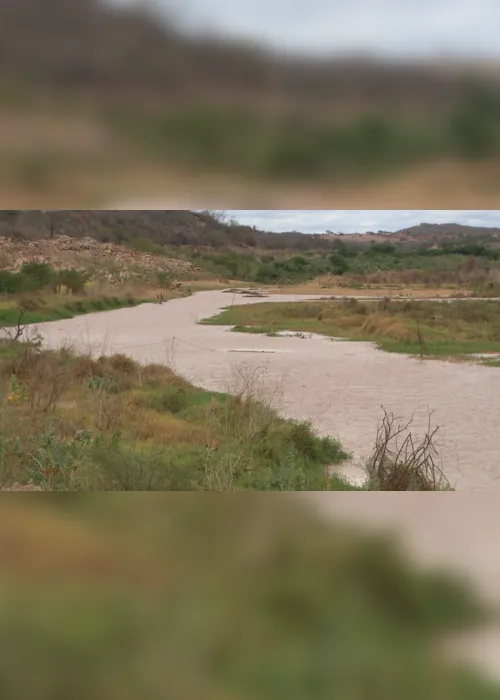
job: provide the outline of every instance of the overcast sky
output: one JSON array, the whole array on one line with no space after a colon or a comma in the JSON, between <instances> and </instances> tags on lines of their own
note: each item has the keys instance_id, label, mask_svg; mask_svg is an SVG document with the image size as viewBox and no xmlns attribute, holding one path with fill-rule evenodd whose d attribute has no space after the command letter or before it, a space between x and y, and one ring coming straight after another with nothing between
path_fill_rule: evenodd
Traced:
<instances>
[{"instance_id":1,"label":"overcast sky","mask_svg":"<svg viewBox=\"0 0 500 700\"><path fill-rule=\"evenodd\" d=\"M258 229L277 232L294 230L306 233L323 233L327 230L338 232L350 233L383 230L393 231L422 223L459 223L468 225L500 227L500 211L466 210L226 210L226 214L244 224L255 225Z\"/></svg>"},{"instance_id":2,"label":"overcast sky","mask_svg":"<svg viewBox=\"0 0 500 700\"><path fill-rule=\"evenodd\" d=\"M109 0L120 3L150 4L164 12L173 13L191 27L219 30L237 37L254 37L279 46L309 52L356 52L392 56L416 56L424 58L444 53L466 56L488 57L493 54L500 58L500 43L497 38L500 21L500 0Z\"/></svg>"}]
</instances>

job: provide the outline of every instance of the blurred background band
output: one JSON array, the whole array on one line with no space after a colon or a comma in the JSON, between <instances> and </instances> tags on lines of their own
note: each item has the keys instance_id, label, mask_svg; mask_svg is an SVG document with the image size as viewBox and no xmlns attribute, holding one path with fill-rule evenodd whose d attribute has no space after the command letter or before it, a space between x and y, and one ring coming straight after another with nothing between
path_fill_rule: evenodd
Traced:
<instances>
[{"instance_id":1,"label":"blurred background band","mask_svg":"<svg viewBox=\"0 0 500 700\"><path fill-rule=\"evenodd\" d=\"M242 2L192 0L186 4L160 0L154 5L124 0L1 0L0 9L0 182L4 208L99 207L122 203L183 201L183 206L214 208L288 208L297 204L313 208L497 208L500 142L500 65L497 44L492 31L500 9L487 0L452 8L445 0L425 4L431 20L410 3L380 2L378 9L362 0L350 4L321 1L284 10L279 0L270 0L250 14Z\"/></svg>"}]
</instances>

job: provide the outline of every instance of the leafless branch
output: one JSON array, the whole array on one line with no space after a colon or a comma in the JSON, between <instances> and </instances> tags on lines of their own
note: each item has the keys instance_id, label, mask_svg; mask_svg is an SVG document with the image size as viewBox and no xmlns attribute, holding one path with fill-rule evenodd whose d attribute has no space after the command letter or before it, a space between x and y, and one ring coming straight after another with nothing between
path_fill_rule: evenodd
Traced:
<instances>
[{"instance_id":1,"label":"leafless branch","mask_svg":"<svg viewBox=\"0 0 500 700\"><path fill-rule=\"evenodd\" d=\"M409 490L432 491L447 489L450 485L438 463L438 452L436 442L436 436L440 427L432 427L432 413L429 413L427 428L425 435L420 441L416 440L411 430L413 418L403 424L399 423L397 418L383 408L383 418L377 429L374 453L368 462L367 467L369 487L384 491L405 491Z\"/></svg>"}]
</instances>

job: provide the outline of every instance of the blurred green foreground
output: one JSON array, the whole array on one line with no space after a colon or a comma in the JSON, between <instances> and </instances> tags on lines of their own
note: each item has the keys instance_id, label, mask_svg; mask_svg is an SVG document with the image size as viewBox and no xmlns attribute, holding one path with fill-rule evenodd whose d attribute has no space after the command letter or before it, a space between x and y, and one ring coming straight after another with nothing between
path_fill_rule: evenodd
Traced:
<instances>
[{"instance_id":1,"label":"blurred green foreground","mask_svg":"<svg viewBox=\"0 0 500 700\"><path fill-rule=\"evenodd\" d=\"M395 553L390 541L361 538L341 528L316 522L294 496L176 496L135 494L64 498L5 501L0 516L0 555L3 560L0 639L0 693L3 698L75 699L111 700L177 698L194 699L338 698L342 700L500 699L500 692L457 667L453 669L437 659L432 647L442 636L480 619L484 613L462 586L440 575L418 574Z\"/></svg>"}]
</instances>

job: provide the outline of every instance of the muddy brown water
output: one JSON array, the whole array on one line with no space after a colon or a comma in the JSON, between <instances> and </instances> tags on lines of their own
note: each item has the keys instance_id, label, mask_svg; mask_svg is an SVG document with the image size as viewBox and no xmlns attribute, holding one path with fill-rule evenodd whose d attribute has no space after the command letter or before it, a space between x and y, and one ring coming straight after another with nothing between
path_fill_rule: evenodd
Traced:
<instances>
[{"instance_id":1,"label":"muddy brown water","mask_svg":"<svg viewBox=\"0 0 500 700\"><path fill-rule=\"evenodd\" d=\"M309 420L321 434L337 436L353 455L353 460L342 471L349 478L358 480L363 476L361 466L371 454L382 407L405 419L414 418L415 432L423 436L431 410L433 424L441 427L438 434L443 469L454 488L459 491L500 491L500 434L498 418L500 411L500 369L471 364L419 359L378 350L373 344L348 341L336 341L323 337L273 337L231 332L224 326L198 325L199 321L232 304L257 303L263 299L211 291L161 304L147 304L137 307L93 314L39 325L48 345L70 343L82 350L126 353L140 361L168 363L178 372L195 384L211 390L229 390L240 374L255 373L255 381L270 392L277 408L287 417ZM279 294L264 300L280 302L321 298Z\"/></svg>"}]
</instances>

